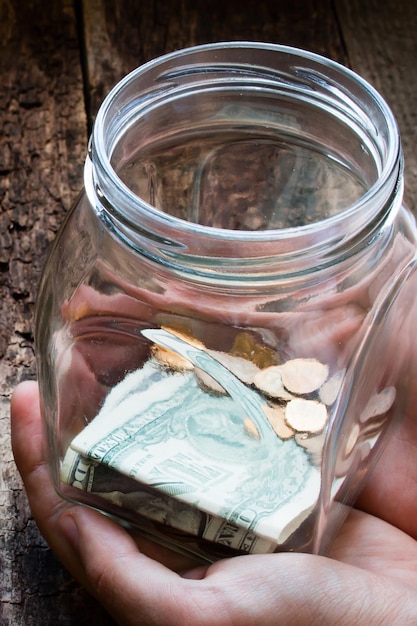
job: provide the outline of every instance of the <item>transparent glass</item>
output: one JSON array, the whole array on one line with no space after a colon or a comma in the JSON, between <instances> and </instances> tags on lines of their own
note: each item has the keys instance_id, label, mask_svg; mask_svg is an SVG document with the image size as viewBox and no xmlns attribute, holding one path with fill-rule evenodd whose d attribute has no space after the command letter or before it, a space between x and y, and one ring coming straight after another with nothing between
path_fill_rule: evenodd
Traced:
<instances>
[{"instance_id":1,"label":"transparent glass","mask_svg":"<svg viewBox=\"0 0 417 626\"><path fill-rule=\"evenodd\" d=\"M193 47L157 59L132 72L111 91L98 112L85 165L84 188L58 235L44 270L37 303L36 348L51 471L56 489L64 498L95 507L164 544L207 561L230 555L291 550L324 553L403 411L408 395L407 370L410 346L397 346L400 330L414 323L410 299L415 281L416 231L413 217L402 203L402 157L398 129L388 106L369 84L343 66L305 51L274 45L240 42Z\"/></svg>"}]
</instances>

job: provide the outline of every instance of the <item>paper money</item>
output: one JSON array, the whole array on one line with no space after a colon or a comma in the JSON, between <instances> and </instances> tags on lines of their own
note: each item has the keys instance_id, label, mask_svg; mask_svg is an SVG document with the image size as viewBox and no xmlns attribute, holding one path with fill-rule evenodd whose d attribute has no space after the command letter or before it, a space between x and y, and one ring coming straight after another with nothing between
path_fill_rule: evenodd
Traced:
<instances>
[{"instance_id":1,"label":"paper money","mask_svg":"<svg viewBox=\"0 0 417 626\"><path fill-rule=\"evenodd\" d=\"M149 521L168 526L173 529L192 536L198 539L202 538L243 553L265 553L274 552L276 543L263 539L245 528L218 516L211 515L168 495L139 483L135 480L109 468L76 452L70 447L67 452L61 468L61 478L67 484L100 497L119 508L135 513Z\"/></svg>"},{"instance_id":2,"label":"paper money","mask_svg":"<svg viewBox=\"0 0 417 626\"><path fill-rule=\"evenodd\" d=\"M320 489L320 470L309 463L308 456L293 440L283 441L274 432L262 409L266 401L258 392L245 386L219 363L193 346L177 344L163 334L153 332L148 337L163 342L215 377L229 395L219 396L203 392L192 371L171 371L151 359L140 369L130 374L111 391L96 418L73 440L62 468L62 480L80 488L97 491L94 478L98 467L103 467L136 481L137 487L129 496L131 502L147 488L159 494L161 501L175 509L171 500L209 521L197 526L189 521L181 529L218 543L225 541L248 552L267 552L284 542L316 505ZM82 483L74 481L74 452L88 467L88 479ZM244 422L249 418L256 424L260 437L249 436ZM174 515L169 515L169 525L178 528L180 523L173 520ZM80 472L81 462L77 460L77 471Z\"/></svg>"}]
</instances>

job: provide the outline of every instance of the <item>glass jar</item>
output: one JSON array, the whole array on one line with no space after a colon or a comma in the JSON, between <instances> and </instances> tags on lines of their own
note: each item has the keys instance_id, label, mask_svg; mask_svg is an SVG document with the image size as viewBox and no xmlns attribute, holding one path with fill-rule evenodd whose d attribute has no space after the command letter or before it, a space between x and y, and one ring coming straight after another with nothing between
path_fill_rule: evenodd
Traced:
<instances>
[{"instance_id":1,"label":"glass jar","mask_svg":"<svg viewBox=\"0 0 417 626\"><path fill-rule=\"evenodd\" d=\"M231 555L289 550L324 553L403 411L408 396L407 369L410 347L397 345L401 327L412 322L411 296L415 282L416 231L413 217L402 204L403 180L400 138L391 111L371 86L348 69L315 54L282 46L240 42L208 45L177 51L140 67L115 86L98 111L86 161L83 192L66 219L45 266L37 303L36 344L42 402L53 482L61 497L97 508L162 543L206 561Z\"/></svg>"}]
</instances>

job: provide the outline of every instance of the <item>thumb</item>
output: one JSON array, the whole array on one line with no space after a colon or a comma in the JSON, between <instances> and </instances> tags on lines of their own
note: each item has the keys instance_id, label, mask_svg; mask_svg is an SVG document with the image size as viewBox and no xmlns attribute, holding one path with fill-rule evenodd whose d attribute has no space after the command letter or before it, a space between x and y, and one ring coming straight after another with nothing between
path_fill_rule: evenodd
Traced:
<instances>
[{"instance_id":1,"label":"thumb","mask_svg":"<svg viewBox=\"0 0 417 626\"><path fill-rule=\"evenodd\" d=\"M170 623L186 624L187 620L181 610L182 602L174 600L177 594L183 595L180 587L187 583L180 576L159 561L164 561L181 569L185 566L189 567L190 562L151 542L144 539L135 540L126 530L109 518L93 510L83 507L71 507L59 520L60 530L79 556L83 571L82 582L116 620L126 626L137 624L144 626ZM173 608L177 611L174 615Z\"/></svg>"},{"instance_id":2,"label":"thumb","mask_svg":"<svg viewBox=\"0 0 417 626\"><path fill-rule=\"evenodd\" d=\"M290 624L296 626L379 624L415 624L416 610L415 590L410 587L351 565L323 557L305 554L274 554L263 556L238 557L217 562L212 566L192 572L186 578L179 575L140 551L134 539L122 528L109 519L93 511L78 507L61 516L62 530L80 556L90 591L122 626L229 626L234 623L243 626L257 626Z\"/></svg>"}]
</instances>

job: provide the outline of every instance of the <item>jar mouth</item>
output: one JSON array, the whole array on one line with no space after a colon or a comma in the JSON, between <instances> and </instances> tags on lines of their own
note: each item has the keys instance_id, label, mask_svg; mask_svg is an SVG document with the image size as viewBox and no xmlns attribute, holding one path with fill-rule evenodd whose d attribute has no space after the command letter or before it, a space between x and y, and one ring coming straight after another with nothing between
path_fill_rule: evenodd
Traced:
<instances>
[{"instance_id":1,"label":"jar mouth","mask_svg":"<svg viewBox=\"0 0 417 626\"><path fill-rule=\"evenodd\" d=\"M344 66L314 53L281 45L249 42L222 42L178 50L149 62L130 73L109 93L99 110L94 126L90 149L91 164L86 165L86 188L99 214L127 241L135 241L138 247L156 246L159 253L188 255L194 264L200 257L219 258L230 256L236 259L283 255L302 255L315 249L350 247L350 242L369 236L392 214L393 198L398 198L402 156L398 128L391 110L379 93L362 78ZM259 131L278 129L292 140L299 131L304 133L302 141L320 141L320 132L329 131L320 148L336 165L342 161L339 155L343 152L344 167L363 177L363 189L356 197L334 213L294 226L288 223L276 228L231 228L193 221L160 209L133 189L117 168L116 163L124 160L126 166L138 140L144 149L168 135L174 114L181 116L181 131L186 127L185 109L193 97L200 113L195 133L204 127L204 108L210 99L222 100L222 108L206 122L206 133L213 127L225 129L232 116L236 127L242 128L246 93L255 104L257 120L252 113L251 124ZM231 162L216 153L214 168ZM273 105L278 97L281 111L274 118ZM156 115L152 133L145 126ZM227 112L223 103L229 100L233 103ZM173 144L179 134L173 131L171 138ZM268 155L268 137L263 152Z\"/></svg>"}]
</instances>

